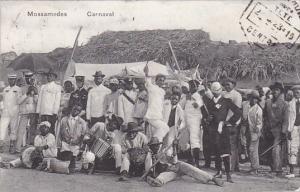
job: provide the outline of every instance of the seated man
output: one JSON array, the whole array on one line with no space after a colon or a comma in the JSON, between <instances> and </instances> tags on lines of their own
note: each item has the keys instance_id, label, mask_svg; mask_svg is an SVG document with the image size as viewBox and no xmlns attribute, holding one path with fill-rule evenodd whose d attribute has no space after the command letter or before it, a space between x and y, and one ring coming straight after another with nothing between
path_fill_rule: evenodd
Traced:
<instances>
[{"instance_id":1,"label":"seated man","mask_svg":"<svg viewBox=\"0 0 300 192\"><path fill-rule=\"evenodd\" d=\"M129 122L127 126L126 132L128 132L123 136L121 145L122 149L122 155L121 172L121 176L118 181L125 181L128 179L130 166L134 173L138 167L139 168L141 164L145 164L145 169L146 171L151 167L152 163L152 161L147 144L148 143L147 138L143 133L139 132L139 131L143 130L134 122ZM138 174L140 173L135 173Z\"/></svg>"},{"instance_id":2,"label":"seated man","mask_svg":"<svg viewBox=\"0 0 300 192\"><path fill-rule=\"evenodd\" d=\"M159 153L159 151L161 143L156 137L152 137L148 145L150 149L155 161L159 160L159 161L154 167L152 173L151 171L151 176L147 176L147 183L152 186L156 187L160 187L168 182L176 180L178 176L187 175L193 178L202 183L208 183L209 181L213 181L216 185L220 186L224 186L222 181L203 171L187 163L181 161L177 161L175 157L173 156L167 156L166 153Z\"/></svg>"},{"instance_id":3,"label":"seated man","mask_svg":"<svg viewBox=\"0 0 300 192\"><path fill-rule=\"evenodd\" d=\"M61 151L59 157L60 160L66 161L70 161L70 167L69 165L70 171L71 173L75 171L75 161L80 151L80 148L82 144L84 135L85 135L87 130L86 127L86 122L78 115L80 114L82 110L82 106L78 105L74 105L71 110L71 114L69 116L63 117L60 123L61 128L61 140L62 142L61 147Z\"/></svg>"},{"instance_id":4,"label":"seated man","mask_svg":"<svg viewBox=\"0 0 300 192\"><path fill-rule=\"evenodd\" d=\"M38 167L41 162L46 158L56 158L57 154L57 149L55 140L55 136L51 133L50 134L50 130L51 124L47 121L45 121L40 123L39 127L40 131L40 135L37 135L34 140L34 147L30 147L24 150L22 154L21 158L11 161L10 164L11 167L18 167L23 165L28 168L34 168Z\"/></svg>"},{"instance_id":5,"label":"seated man","mask_svg":"<svg viewBox=\"0 0 300 192\"><path fill-rule=\"evenodd\" d=\"M123 123L123 119L113 114L109 114L109 115L105 117L105 123L101 122L98 122L95 124L93 126L88 132L89 133L85 136L85 140L87 139L88 143L95 143L97 139L101 139L105 141L110 145L111 145L112 149L113 158L115 159L115 165L116 173L118 174L120 173L121 163L121 158L122 154L120 141L123 133L120 130L120 128ZM102 158L106 158L108 157L104 157Z\"/></svg>"}]
</instances>

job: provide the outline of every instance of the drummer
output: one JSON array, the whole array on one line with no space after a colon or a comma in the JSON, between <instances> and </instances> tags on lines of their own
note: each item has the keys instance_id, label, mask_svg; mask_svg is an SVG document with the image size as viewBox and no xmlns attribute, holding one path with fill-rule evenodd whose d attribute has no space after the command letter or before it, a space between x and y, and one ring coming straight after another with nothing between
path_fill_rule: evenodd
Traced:
<instances>
[{"instance_id":1,"label":"drummer","mask_svg":"<svg viewBox=\"0 0 300 192\"><path fill-rule=\"evenodd\" d=\"M61 150L59 157L60 160L67 161L71 161L69 166L70 170L71 173L75 171L75 161L80 151L80 148L82 145L84 135L86 134L87 128L86 122L79 116L82 110L82 106L80 105L74 105L71 110L71 112L69 116L67 116L63 117L60 124L61 124L61 139L62 143Z\"/></svg>"},{"instance_id":2,"label":"drummer","mask_svg":"<svg viewBox=\"0 0 300 192\"><path fill-rule=\"evenodd\" d=\"M120 173L121 163L121 158L122 154L120 142L122 136L122 132L120 130L121 126L123 123L123 119L120 117L110 113L105 116L105 123L101 122L97 122L88 132L86 136L84 138L85 141L89 143L90 146L98 140L99 138L111 145L113 150L113 156L115 160L115 164L116 172L118 175Z\"/></svg>"}]
</instances>

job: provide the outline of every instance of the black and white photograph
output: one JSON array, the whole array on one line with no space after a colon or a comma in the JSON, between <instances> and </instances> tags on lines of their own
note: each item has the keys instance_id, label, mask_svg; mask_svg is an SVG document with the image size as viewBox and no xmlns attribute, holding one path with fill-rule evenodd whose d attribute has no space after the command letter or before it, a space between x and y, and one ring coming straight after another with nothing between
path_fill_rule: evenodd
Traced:
<instances>
[{"instance_id":1,"label":"black and white photograph","mask_svg":"<svg viewBox=\"0 0 300 192\"><path fill-rule=\"evenodd\" d=\"M138 192L203 192L300 192L300 0L246 0L150 1L13 1L0 1L0 192L7 192Z\"/></svg>"}]
</instances>

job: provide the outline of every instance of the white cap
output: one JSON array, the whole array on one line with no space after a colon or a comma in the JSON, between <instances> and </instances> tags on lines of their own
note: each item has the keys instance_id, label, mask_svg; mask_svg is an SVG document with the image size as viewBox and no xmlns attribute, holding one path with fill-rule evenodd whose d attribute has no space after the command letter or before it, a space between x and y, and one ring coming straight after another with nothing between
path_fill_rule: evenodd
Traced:
<instances>
[{"instance_id":1,"label":"white cap","mask_svg":"<svg viewBox=\"0 0 300 192\"><path fill-rule=\"evenodd\" d=\"M48 121L44 121L40 123L39 126L45 125L46 126L50 128L51 127L51 123Z\"/></svg>"},{"instance_id":2,"label":"white cap","mask_svg":"<svg viewBox=\"0 0 300 192\"><path fill-rule=\"evenodd\" d=\"M213 82L211 85L211 89L212 93L221 93L222 91L222 85L218 82Z\"/></svg>"},{"instance_id":3,"label":"white cap","mask_svg":"<svg viewBox=\"0 0 300 192\"><path fill-rule=\"evenodd\" d=\"M8 78L11 79L16 79L17 77L17 75L15 74L8 74Z\"/></svg>"},{"instance_id":4,"label":"white cap","mask_svg":"<svg viewBox=\"0 0 300 192\"><path fill-rule=\"evenodd\" d=\"M109 83L112 84L119 84L119 83L118 79L114 78L113 78L109 80Z\"/></svg>"}]
</instances>

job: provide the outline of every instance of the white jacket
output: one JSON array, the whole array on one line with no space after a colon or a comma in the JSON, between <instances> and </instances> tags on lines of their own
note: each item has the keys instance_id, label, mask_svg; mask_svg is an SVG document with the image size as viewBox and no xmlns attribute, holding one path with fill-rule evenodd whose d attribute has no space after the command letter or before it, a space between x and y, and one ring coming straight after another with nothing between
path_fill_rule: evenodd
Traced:
<instances>
[{"instance_id":1,"label":"white jacket","mask_svg":"<svg viewBox=\"0 0 300 192\"><path fill-rule=\"evenodd\" d=\"M118 115L124 120L124 124L127 124L128 122L132 122L134 121L133 114L134 108L134 104L133 104L122 94L121 94L118 99ZM137 96L137 92L133 90L130 91L126 90L125 91L126 95L134 101L136 101Z\"/></svg>"},{"instance_id":2,"label":"white jacket","mask_svg":"<svg viewBox=\"0 0 300 192\"><path fill-rule=\"evenodd\" d=\"M37 108L37 113L41 115L51 115L58 114L59 109L60 105L61 95L61 90L62 90L61 86L52 81L52 82L46 84L41 86L41 88L38 99Z\"/></svg>"},{"instance_id":3,"label":"white jacket","mask_svg":"<svg viewBox=\"0 0 300 192\"><path fill-rule=\"evenodd\" d=\"M86 117L89 121L91 118L92 117L100 117L104 115L105 109L105 103L104 103L106 95L110 94L111 92L111 90L107 88L101 84L101 85L95 87L90 90L88 94L87 104L86 113Z\"/></svg>"},{"instance_id":4,"label":"white jacket","mask_svg":"<svg viewBox=\"0 0 300 192\"><path fill-rule=\"evenodd\" d=\"M13 116L18 115L19 111L19 107L20 101L22 95L22 91L20 87L16 86L11 87L9 86L3 90L3 110L2 115L5 116Z\"/></svg>"},{"instance_id":5,"label":"white jacket","mask_svg":"<svg viewBox=\"0 0 300 192\"><path fill-rule=\"evenodd\" d=\"M289 122L288 131L291 132L293 131L296 118L296 100L294 97L289 103L288 101L289 111Z\"/></svg>"}]
</instances>

